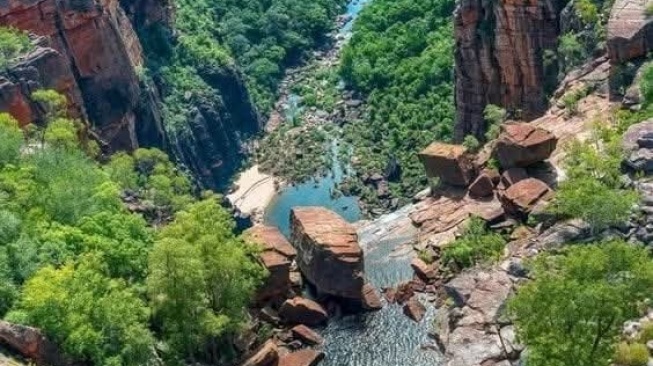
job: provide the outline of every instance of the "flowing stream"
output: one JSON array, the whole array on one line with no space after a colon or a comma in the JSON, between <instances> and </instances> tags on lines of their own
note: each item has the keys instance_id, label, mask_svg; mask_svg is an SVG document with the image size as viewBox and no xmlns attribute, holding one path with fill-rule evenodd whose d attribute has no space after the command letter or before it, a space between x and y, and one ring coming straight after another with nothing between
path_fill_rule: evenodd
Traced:
<instances>
[{"instance_id":1,"label":"flowing stream","mask_svg":"<svg viewBox=\"0 0 653 366\"><path fill-rule=\"evenodd\" d=\"M441 362L441 355L433 349L433 342L428 336L428 331L432 324L434 312L431 308L421 324L416 324L403 314L400 306L386 304L382 310L368 314L352 315L330 320L329 325L319 331L325 338L323 350L327 355L321 366L438 366ZM396 285L412 278L412 271L409 265L413 253L408 243L416 237L416 231L408 229L392 230L393 223L407 220L407 211L401 210L362 227L359 231L359 241L365 252L366 277L379 289ZM334 158L329 176L292 187L284 188L266 209L265 223L278 227L284 235L289 236L290 228L290 209L300 206L322 206L338 213L351 223L360 220L360 211L355 197L332 197L331 192L344 175L344 170L338 159ZM340 30L341 35L349 35L357 15L369 0L354 0L347 6L347 14L351 19ZM297 97L290 95L291 110L297 110ZM337 157L339 145L335 140L332 144L332 156Z\"/></svg>"}]
</instances>

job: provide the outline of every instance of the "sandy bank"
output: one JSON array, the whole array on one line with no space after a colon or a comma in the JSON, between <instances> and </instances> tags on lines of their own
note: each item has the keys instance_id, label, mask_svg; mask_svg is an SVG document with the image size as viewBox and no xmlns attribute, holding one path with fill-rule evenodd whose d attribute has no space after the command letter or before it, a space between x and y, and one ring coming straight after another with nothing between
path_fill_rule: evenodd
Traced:
<instances>
[{"instance_id":1,"label":"sandy bank","mask_svg":"<svg viewBox=\"0 0 653 366\"><path fill-rule=\"evenodd\" d=\"M257 164L247 170L241 173L236 183L238 190L227 196L230 202L244 213L254 214L263 212L276 194L275 185L275 177L259 171Z\"/></svg>"}]
</instances>

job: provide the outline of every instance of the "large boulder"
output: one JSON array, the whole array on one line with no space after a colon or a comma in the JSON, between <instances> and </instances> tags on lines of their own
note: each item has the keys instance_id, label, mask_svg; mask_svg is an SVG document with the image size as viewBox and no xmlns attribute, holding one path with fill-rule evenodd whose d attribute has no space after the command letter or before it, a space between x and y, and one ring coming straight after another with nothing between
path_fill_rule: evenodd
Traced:
<instances>
[{"instance_id":1,"label":"large boulder","mask_svg":"<svg viewBox=\"0 0 653 366\"><path fill-rule=\"evenodd\" d=\"M435 142L418 154L419 158L424 166L426 173L429 178L437 178L443 183L455 186L461 186L466 187L473 181L476 171L473 158L462 145L457 145Z\"/></svg>"},{"instance_id":2,"label":"large boulder","mask_svg":"<svg viewBox=\"0 0 653 366\"><path fill-rule=\"evenodd\" d=\"M296 251L279 230L273 227L262 225L258 225L245 232L245 236L253 243L259 245L264 249L260 255L260 259L262 263L269 272L269 276L257 292L257 300L260 302L276 298L284 298L291 288L292 285L290 277L291 266L292 262L296 256Z\"/></svg>"},{"instance_id":3,"label":"large boulder","mask_svg":"<svg viewBox=\"0 0 653 366\"><path fill-rule=\"evenodd\" d=\"M511 214L516 215L528 214L541 199L546 199L550 198L553 192L544 182L534 178L531 178L520 181L513 185L500 195L500 199L506 211Z\"/></svg>"},{"instance_id":4,"label":"large boulder","mask_svg":"<svg viewBox=\"0 0 653 366\"><path fill-rule=\"evenodd\" d=\"M498 181L499 176L496 171L483 171L478 177L469 187L469 193L471 197L476 198L482 198L491 197L493 194L495 186L495 182Z\"/></svg>"},{"instance_id":5,"label":"large boulder","mask_svg":"<svg viewBox=\"0 0 653 366\"><path fill-rule=\"evenodd\" d=\"M312 300L300 297L295 297L295 298L287 300L283 303L279 311L279 315L286 323L313 325L319 325L325 323L328 319L328 312L319 304Z\"/></svg>"},{"instance_id":6,"label":"large boulder","mask_svg":"<svg viewBox=\"0 0 653 366\"><path fill-rule=\"evenodd\" d=\"M624 149L627 154L623 164L629 170L637 172L649 173L653 172L653 120L648 120L634 125L629 128L624 135L622 144Z\"/></svg>"},{"instance_id":7,"label":"large boulder","mask_svg":"<svg viewBox=\"0 0 653 366\"><path fill-rule=\"evenodd\" d=\"M525 123L511 123L503 126L503 131L496 142L493 154L503 168L507 169L515 167L525 167L548 159L557 146L557 138L550 132L544 129Z\"/></svg>"},{"instance_id":8,"label":"large boulder","mask_svg":"<svg viewBox=\"0 0 653 366\"><path fill-rule=\"evenodd\" d=\"M319 293L333 296L339 298L360 302L363 308L375 308L371 296L376 293L376 298L381 299L374 290L371 294L364 277L364 267L363 252L358 243L358 237L355 227L335 213L324 208L316 207L305 207L303 208L294 208L291 213L291 221L292 233L291 240L298 252L297 263L307 280L315 286Z\"/></svg>"},{"instance_id":9,"label":"large boulder","mask_svg":"<svg viewBox=\"0 0 653 366\"><path fill-rule=\"evenodd\" d=\"M647 15L646 7L650 3L646 0L616 0L615 4L613 5L607 28L608 33L607 38L608 51L611 63L616 65L621 64L627 61L645 56L653 49L653 18Z\"/></svg>"}]
</instances>

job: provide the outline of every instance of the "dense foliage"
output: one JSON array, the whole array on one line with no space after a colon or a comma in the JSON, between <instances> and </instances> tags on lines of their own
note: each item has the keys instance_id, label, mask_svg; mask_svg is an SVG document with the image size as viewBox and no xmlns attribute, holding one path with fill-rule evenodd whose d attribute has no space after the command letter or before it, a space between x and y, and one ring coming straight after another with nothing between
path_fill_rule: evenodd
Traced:
<instances>
[{"instance_id":1,"label":"dense foliage","mask_svg":"<svg viewBox=\"0 0 653 366\"><path fill-rule=\"evenodd\" d=\"M5 71L17 57L31 50L33 46L28 36L24 33L18 30L12 28L0 27L0 70Z\"/></svg>"},{"instance_id":2,"label":"dense foliage","mask_svg":"<svg viewBox=\"0 0 653 366\"><path fill-rule=\"evenodd\" d=\"M367 119L346 126L345 136L354 148L354 167L361 175L383 173L389 161L394 158L398 159L403 173L400 182L391 184L392 193L397 197L410 197L428 184L415 153L435 140L445 140L450 138L453 126L454 105L453 100L453 28L451 18L454 2L449 0L376 0L362 11L354 27L354 36L344 50L341 71L342 76L351 88L364 94L368 103Z\"/></svg>"},{"instance_id":3,"label":"dense foliage","mask_svg":"<svg viewBox=\"0 0 653 366\"><path fill-rule=\"evenodd\" d=\"M559 255L542 255L534 262L532 274L534 280L521 287L508 306L515 319L519 337L528 347L528 366L608 366L613 353L613 345L625 321L639 316L641 303L650 297L653 284L653 262L645 249L621 242L571 247Z\"/></svg>"},{"instance_id":4,"label":"dense foliage","mask_svg":"<svg viewBox=\"0 0 653 366\"><path fill-rule=\"evenodd\" d=\"M253 292L265 273L253 255L256 249L233 235L234 222L215 196L209 194L199 201L192 196L189 180L159 150L137 150L133 156L118 154L103 168L89 156L93 149L84 149L90 144L80 143L79 123L66 118L62 98L52 91L40 91L33 96L34 101L49 104L47 128L20 129L15 120L6 114L0 114L0 314L11 321L39 327L68 354L77 360L97 365L145 365L155 358L155 344L160 345L159 355L170 361L190 358L211 361L229 355L228 348L209 347L233 336L245 320L244 314ZM171 224L162 229L150 227L142 216L128 211L122 201L125 197L143 202L175 217ZM195 333L180 345L179 320L202 327L205 333ZM178 284L168 266L175 261L181 261L179 276L183 284L183 296L171 290ZM176 300L190 302L192 307L174 308ZM201 304L206 304L202 319L194 319ZM174 258L169 257L167 251L174 251ZM195 277L194 269L198 269L200 277ZM201 268L186 263L199 263Z\"/></svg>"},{"instance_id":5,"label":"dense foliage","mask_svg":"<svg viewBox=\"0 0 653 366\"><path fill-rule=\"evenodd\" d=\"M305 56L306 52L320 44L328 31L332 29L334 16L343 8L344 0L322 0L312 1L290 0L248 0L244 1L190 0L178 0L174 27L179 36L172 37L169 31L160 25L143 31L149 62L149 70L144 70L143 77L163 78L165 86L164 110L167 124L178 129L189 123L192 106L198 103L212 103L221 99L219 81L228 68L237 68L245 75L249 91L261 112L268 112L276 97L277 88L285 69Z\"/></svg>"}]
</instances>

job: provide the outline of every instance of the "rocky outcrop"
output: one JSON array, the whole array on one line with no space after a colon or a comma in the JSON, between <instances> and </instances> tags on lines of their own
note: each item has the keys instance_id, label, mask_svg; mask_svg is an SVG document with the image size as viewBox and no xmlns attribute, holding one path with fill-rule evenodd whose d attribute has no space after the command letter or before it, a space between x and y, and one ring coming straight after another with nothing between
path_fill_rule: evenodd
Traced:
<instances>
[{"instance_id":1,"label":"rocky outcrop","mask_svg":"<svg viewBox=\"0 0 653 366\"><path fill-rule=\"evenodd\" d=\"M363 251L358 243L358 237L355 227L333 212L321 207L294 208L291 213L291 224L292 230L291 241L298 253L297 262L300 269L309 282L314 285L319 293L343 299L361 303L363 308L376 308L379 302L371 299L371 295L377 295L375 291L371 294L365 280Z\"/></svg>"},{"instance_id":2,"label":"rocky outcrop","mask_svg":"<svg viewBox=\"0 0 653 366\"><path fill-rule=\"evenodd\" d=\"M270 274L257 293L257 300L260 302L276 299L284 299L289 292L292 286L290 278L291 266L292 262L297 254L295 250L277 228L262 225L257 225L244 233L250 242L261 246L263 250L260 256L261 261Z\"/></svg>"},{"instance_id":3,"label":"rocky outcrop","mask_svg":"<svg viewBox=\"0 0 653 366\"><path fill-rule=\"evenodd\" d=\"M557 146L557 138L550 132L544 129L535 127L529 124L521 123L510 123L502 126L503 131L495 143L493 153L503 169L508 169L516 167L526 167L535 163L547 160L551 155Z\"/></svg>"},{"instance_id":4,"label":"rocky outcrop","mask_svg":"<svg viewBox=\"0 0 653 366\"><path fill-rule=\"evenodd\" d=\"M653 120L649 120L634 125L630 127L623 136L623 148L627 155L623 165L629 171L650 174L653 170Z\"/></svg>"},{"instance_id":5,"label":"rocky outcrop","mask_svg":"<svg viewBox=\"0 0 653 366\"><path fill-rule=\"evenodd\" d=\"M455 58L456 62L456 99L457 117L455 129L455 139L461 142L466 135L471 134L482 140L486 128L483 112L487 104L499 105L514 113L520 112L519 118L528 121L540 116L547 110L546 91L548 83L547 75L556 75L555 70L545 70L544 61L545 52L556 49L559 30L558 15L564 2L552 0L531 1L527 0L503 0L493 1L471 0L458 0L455 12L454 28L456 44Z\"/></svg>"},{"instance_id":6,"label":"rocky outcrop","mask_svg":"<svg viewBox=\"0 0 653 366\"><path fill-rule=\"evenodd\" d=\"M102 140L114 150L131 149L139 146L139 138L162 145L163 135L156 97L152 97L139 79L138 72L144 63L141 45L129 19L117 0L30 0L26 1L10 0L0 4L0 23L48 38L48 46L57 51L67 63L67 67L42 68L43 64L35 63L21 65L27 70L54 79L67 80L66 87L57 90L65 93L73 105L79 108L81 114L85 114ZM10 71L9 78L17 82L22 80ZM40 114L34 110L33 118Z\"/></svg>"},{"instance_id":7,"label":"rocky outcrop","mask_svg":"<svg viewBox=\"0 0 653 366\"><path fill-rule=\"evenodd\" d=\"M435 142L418 154L419 158L424 166L426 173L429 178L438 178L441 183L457 186L467 186L474 178L476 173L473 158L463 146L443 143Z\"/></svg>"},{"instance_id":8,"label":"rocky outcrop","mask_svg":"<svg viewBox=\"0 0 653 366\"><path fill-rule=\"evenodd\" d=\"M646 0L616 0L611 12L607 27L607 43L610 62L616 65L621 64L627 61L646 56L653 48L653 18L647 15L646 7L650 3Z\"/></svg>"},{"instance_id":9,"label":"rocky outcrop","mask_svg":"<svg viewBox=\"0 0 653 366\"><path fill-rule=\"evenodd\" d=\"M554 192L543 182L534 178L528 178L513 185L500 195L500 198L506 211L507 212L518 217L522 217L530 213L535 205L541 200L550 199Z\"/></svg>"},{"instance_id":10,"label":"rocky outcrop","mask_svg":"<svg viewBox=\"0 0 653 366\"><path fill-rule=\"evenodd\" d=\"M38 365L61 366L73 365L73 363L65 357L60 351L58 347L51 342L37 329L25 326L9 323L4 321L0 321L0 344L18 353L22 356L33 361Z\"/></svg>"}]
</instances>

